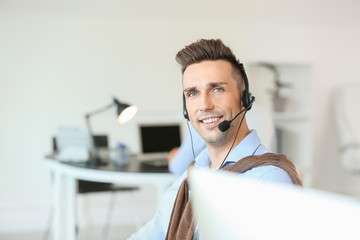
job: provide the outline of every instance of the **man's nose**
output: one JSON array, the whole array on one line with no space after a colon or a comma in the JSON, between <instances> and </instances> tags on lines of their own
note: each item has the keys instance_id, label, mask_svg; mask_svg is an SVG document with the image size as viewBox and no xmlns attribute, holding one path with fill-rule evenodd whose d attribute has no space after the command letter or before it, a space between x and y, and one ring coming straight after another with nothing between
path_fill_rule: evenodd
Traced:
<instances>
[{"instance_id":1,"label":"man's nose","mask_svg":"<svg viewBox=\"0 0 360 240\"><path fill-rule=\"evenodd\" d=\"M212 101L211 96L208 95L210 94L203 94L201 98L200 109L200 111L205 111L212 110L214 106Z\"/></svg>"}]
</instances>

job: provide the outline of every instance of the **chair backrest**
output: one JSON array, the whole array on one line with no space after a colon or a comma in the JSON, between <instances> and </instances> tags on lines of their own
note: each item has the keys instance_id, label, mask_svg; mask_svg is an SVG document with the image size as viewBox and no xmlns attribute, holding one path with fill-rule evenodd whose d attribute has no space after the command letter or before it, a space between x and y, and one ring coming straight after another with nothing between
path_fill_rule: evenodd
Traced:
<instances>
[{"instance_id":1,"label":"chair backrest","mask_svg":"<svg viewBox=\"0 0 360 240\"><path fill-rule=\"evenodd\" d=\"M97 147L103 147L107 148L108 146L108 139L107 135L94 135L93 137L94 145ZM55 137L56 136L52 137L52 149L55 154L58 150L57 142Z\"/></svg>"}]
</instances>

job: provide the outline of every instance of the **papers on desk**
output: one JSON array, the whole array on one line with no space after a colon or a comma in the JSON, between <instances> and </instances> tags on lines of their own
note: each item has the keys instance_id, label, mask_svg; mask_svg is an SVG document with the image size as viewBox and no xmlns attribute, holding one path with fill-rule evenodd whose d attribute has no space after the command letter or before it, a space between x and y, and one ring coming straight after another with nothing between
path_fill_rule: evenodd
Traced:
<instances>
[{"instance_id":1,"label":"papers on desk","mask_svg":"<svg viewBox=\"0 0 360 240\"><path fill-rule=\"evenodd\" d=\"M73 127L60 127L57 132L56 139L58 151L57 159L61 161L78 162L86 162L89 158L89 154L91 147L91 136L89 131L80 129Z\"/></svg>"}]
</instances>

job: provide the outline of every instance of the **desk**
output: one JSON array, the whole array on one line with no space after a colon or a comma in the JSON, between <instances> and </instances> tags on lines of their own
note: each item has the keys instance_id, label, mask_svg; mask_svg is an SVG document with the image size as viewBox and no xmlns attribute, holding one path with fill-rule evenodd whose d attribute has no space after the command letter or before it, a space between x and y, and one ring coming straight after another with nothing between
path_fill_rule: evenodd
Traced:
<instances>
[{"instance_id":1,"label":"desk","mask_svg":"<svg viewBox=\"0 0 360 240\"><path fill-rule=\"evenodd\" d=\"M50 168L54 175L54 186L53 201L54 213L52 233L53 235L53 240L76 240L75 224L75 205L77 190L77 180L83 180L101 182L114 183L126 185L154 185L157 189L157 202L160 203L159 199L164 191L168 187L173 183L177 176L168 172L167 168L159 168L143 165L135 158L131 158L128 165L121 167L117 167L110 164L105 166L94 167L88 166L84 163L68 163L60 162L51 157L45 157L45 165Z\"/></svg>"}]
</instances>

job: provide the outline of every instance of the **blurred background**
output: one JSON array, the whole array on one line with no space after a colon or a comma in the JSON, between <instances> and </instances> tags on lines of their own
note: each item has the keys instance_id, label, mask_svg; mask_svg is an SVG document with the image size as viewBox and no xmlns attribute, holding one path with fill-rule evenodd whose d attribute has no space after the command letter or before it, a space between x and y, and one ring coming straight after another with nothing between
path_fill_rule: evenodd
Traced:
<instances>
[{"instance_id":1,"label":"blurred background","mask_svg":"<svg viewBox=\"0 0 360 240\"><path fill-rule=\"evenodd\" d=\"M108 135L111 147L123 141L133 153L139 152L137 126L141 122L184 122L182 115L182 89L180 69L174 59L177 52L185 46L201 38L220 38L230 47L247 69L251 92L258 98L256 103L271 109L277 131L277 149L288 154L290 158L296 162L306 179L306 186L360 198L360 175L342 163L341 132L338 126L347 116L338 113L342 107L336 99L344 87L349 86L353 90L360 82L359 54L360 50L360 2L353 0L335 1L321 0L283 1L279 0L167 1L104 1L84 0L74 1L0 0L0 232L0 238L16 233L41 232L45 231L51 209L52 191L50 171L44 165L44 156L52 151L52 138L60 127L74 126L86 129L84 114L109 104L113 97L138 106L139 111L134 120L124 125L117 124L113 110L92 118L92 126L95 133ZM101 223L99 216L103 206L107 204L107 196L104 194L81 200L83 206L94 209L91 216L82 216L84 225ZM143 189L137 197L144 223L154 212L155 195L151 187ZM113 224L133 224L120 210ZM279 95L287 100L284 107L273 104L272 98ZM129 200L124 197L119 205L127 204ZM356 107L349 112L359 114ZM355 140L352 145L360 146Z\"/></svg>"}]
</instances>

